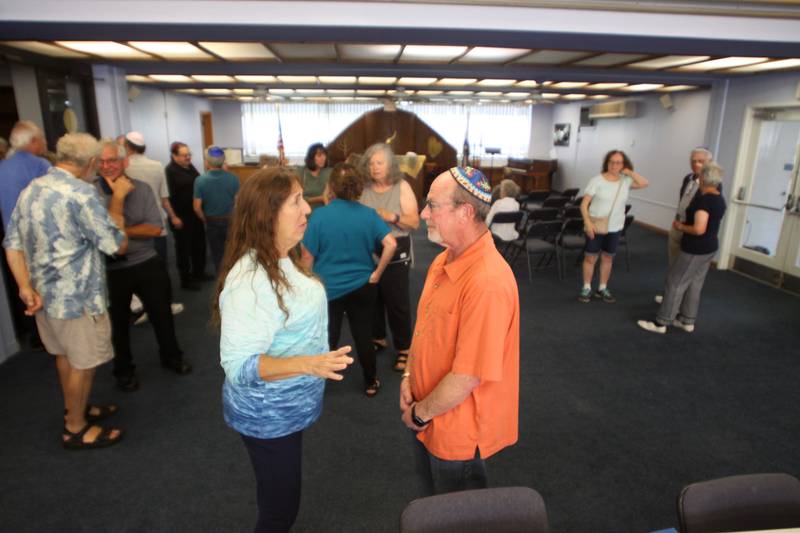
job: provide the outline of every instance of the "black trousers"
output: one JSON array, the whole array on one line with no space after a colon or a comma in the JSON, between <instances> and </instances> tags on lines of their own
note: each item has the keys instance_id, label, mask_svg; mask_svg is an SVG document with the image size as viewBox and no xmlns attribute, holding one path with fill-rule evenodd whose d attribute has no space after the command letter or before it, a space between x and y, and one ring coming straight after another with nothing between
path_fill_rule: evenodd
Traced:
<instances>
[{"instance_id":1,"label":"black trousers","mask_svg":"<svg viewBox=\"0 0 800 533\"><path fill-rule=\"evenodd\" d=\"M187 281L191 275L201 275L205 273L206 259L206 238L204 225L194 213L176 213L183 222L183 227L179 229L172 227L175 244L176 263L181 281Z\"/></svg>"},{"instance_id":2,"label":"black trousers","mask_svg":"<svg viewBox=\"0 0 800 533\"><path fill-rule=\"evenodd\" d=\"M226 241L228 230L228 219L214 219L208 218L206 224L206 235L211 254L212 260L214 264L215 274L219 275L220 265L224 255Z\"/></svg>"},{"instance_id":3,"label":"black trousers","mask_svg":"<svg viewBox=\"0 0 800 533\"><path fill-rule=\"evenodd\" d=\"M131 376L135 372L130 345L130 300L134 293L140 298L154 330L159 348L160 359L163 363L182 359L182 353L176 339L170 303L171 287L166 267L161 259L156 256L140 264L115 270L108 270L107 274L110 305L110 316L112 328L112 342L115 353L113 374L117 377Z\"/></svg>"},{"instance_id":4,"label":"black trousers","mask_svg":"<svg viewBox=\"0 0 800 533\"><path fill-rule=\"evenodd\" d=\"M415 467L420 495L425 496L468 490L488 488L488 478L485 464L477 447L474 458L469 460L443 460L432 455L416 437L416 433L412 432L414 451Z\"/></svg>"},{"instance_id":5,"label":"black trousers","mask_svg":"<svg viewBox=\"0 0 800 533\"><path fill-rule=\"evenodd\" d=\"M343 296L328 302L328 311L329 321L328 330L329 344L332 351L338 347L344 313L346 312L358 359L367 385L372 384L376 376L376 361L375 348L372 342L372 332L373 310L377 294L377 285L368 283L361 287Z\"/></svg>"},{"instance_id":6,"label":"black trousers","mask_svg":"<svg viewBox=\"0 0 800 533\"><path fill-rule=\"evenodd\" d=\"M410 262L389 264L383 274L378 285L378 295L374 308L373 330L372 334L374 339L386 339L386 316L390 326L395 350L402 351L410 349L411 340L411 324L409 286Z\"/></svg>"},{"instance_id":7,"label":"black trousers","mask_svg":"<svg viewBox=\"0 0 800 533\"><path fill-rule=\"evenodd\" d=\"M255 533L284 533L289 531L294 523L299 509L301 488L302 430L286 436L272 439L262 439L241 435L243 441L249 455L256 479L257 487L258 520L254 530Z\"/></svg>"}]
</instances>

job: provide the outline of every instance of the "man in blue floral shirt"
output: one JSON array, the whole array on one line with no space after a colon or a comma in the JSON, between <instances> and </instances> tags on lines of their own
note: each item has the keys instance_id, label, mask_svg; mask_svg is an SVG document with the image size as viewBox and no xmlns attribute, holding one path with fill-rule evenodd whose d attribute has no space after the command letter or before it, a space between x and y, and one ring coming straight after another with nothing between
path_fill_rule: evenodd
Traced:
<instances>
[{"instance_id":1,"label":"man in blue floral shirt","mask_svg":"<svg viewBox=\"0 0 800 533\"><path fill-rule=\"evenodd\" d=\"M26 306L26 314L35 316L42 340L48 352L54 355L65 402L65 424L62 437L64 447L74 449L104 447L120 441L122 430L105 428L92 422L113 414L118 410L116 405L87 405L96 367L112 359L104 258L100 255L124 254L127 248L127 239L122 231L124 199L131 190L131 185L122 181L115 189L107 211L90 182L98 143L90 134L77 133L64 135L57 143L57 164L47 174L34 180L23 190L13 211L3 244L10 267L20 289L19 296Z\"/></svg>"}]
</instances>

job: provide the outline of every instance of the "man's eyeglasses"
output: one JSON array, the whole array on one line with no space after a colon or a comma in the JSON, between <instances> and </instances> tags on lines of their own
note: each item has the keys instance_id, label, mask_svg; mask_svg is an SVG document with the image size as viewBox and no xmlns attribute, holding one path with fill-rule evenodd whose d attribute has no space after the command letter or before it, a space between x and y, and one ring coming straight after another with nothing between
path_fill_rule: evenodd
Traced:
<instances>
[{"instance_id":1,"label":"man's eyeglasses","mask_svg":"<svg viewBox=\"0 0 800 533\"><path fill-rule=\"evenodd\" d=\"M119 164L122 160L122 158L115 158L111 159L99 159L97 160L99 165L106 165Z\"/></svg>"},{"instance_id":2,"label":"man's eyeglasses","mask_svg":"<svg viewBox=\"0 0 800 533\"><path fill-rule=\"evenodd\" d=\"M444 203L440 203L433 201L427 198L424 203L428 207L431 212L435 211L438 208L447 205L451 205L455 207L464 203L463 201L456 201Z\"/></svg>"}]
</instances>

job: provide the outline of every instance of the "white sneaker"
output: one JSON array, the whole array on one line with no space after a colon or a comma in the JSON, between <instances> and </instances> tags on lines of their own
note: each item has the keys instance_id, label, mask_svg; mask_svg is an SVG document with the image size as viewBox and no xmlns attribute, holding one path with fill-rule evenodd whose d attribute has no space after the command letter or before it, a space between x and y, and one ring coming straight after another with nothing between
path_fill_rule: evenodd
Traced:
<instances>
[{"instance_id":1,"label":"white sneaker","mask_svg":"<svg viewBox=\"0 0 800 533\"><path fill-rule=\"evenodd\" d=\"M688 333L692 333L695 329L695 325L693 324L688 324L684 323L678 319L675 319L672 324L674 326L679 328Z\"/></svg>"},{"instance_id":2,"label":"white sneaker","mask_svg":"<svg viewBox=\"0 0 800 533\"><path fill-rule=\"evenodd\" d=\"M663 295L662 295L658 294L660 295L655 295L654 299L656 303L661 304L663 300Z\"/></svg>"},{"instance_id":3,"label":"white sneaker","mask_svg":"<svg viewBox=\"0 0 800 533\"><path fill-rule=\"evenodd\" d=\"M135 320L133 325L136 326L140 325L148 321L148 317L147 312L143 313Z\"/></svg>"},{"instance_id":4,"label":"white sneaker","mask_svg":"<svg viewBox=\"0 0 800 533\"><path fill-rule=\"evenodd\" d=\"M645 330L656 333L662 334L666 333L666 326L662 326L655 323L651 321L641 320L637 321L638 326Z\"/></svg>"},{"instance_id":5,"label":"white sneaker","mask_svg":"<svg viewBox=\"0 0 800 533\"><path fill-rule=\"evenodd\" d=\"M181 313L184 309L184 305L181 303L172 303L171 305L171 309L172 315L176 315Z\"/></svg>"}]
</instances>

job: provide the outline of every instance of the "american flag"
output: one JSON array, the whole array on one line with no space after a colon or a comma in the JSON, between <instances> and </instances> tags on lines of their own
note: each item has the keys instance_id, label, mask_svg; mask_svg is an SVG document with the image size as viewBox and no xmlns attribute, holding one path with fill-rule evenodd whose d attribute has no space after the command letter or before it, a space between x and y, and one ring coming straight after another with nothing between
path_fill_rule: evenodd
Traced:
<instances>
[{"instance_id":1,"label":"american flag","mask_svg":"<svg viewBox=\"0 0 800 533\"><path fill-rule=\"evenodd\" d=\"M285 156L284 145L282 134L282 130L280 118L278 114L278 128L279 132L277 144L277 147L279 159L279 164L282 166L286 164L286 160Z\"/></svg>"}]
</instances>

